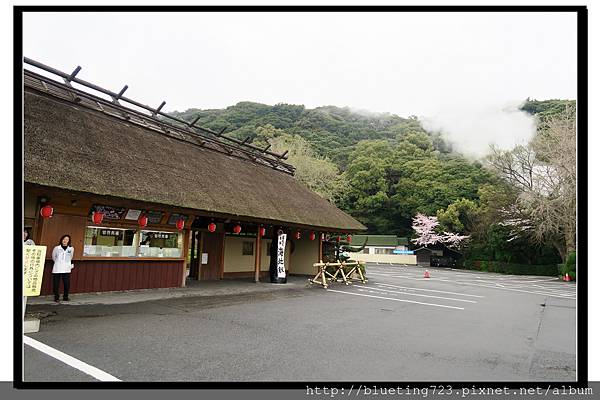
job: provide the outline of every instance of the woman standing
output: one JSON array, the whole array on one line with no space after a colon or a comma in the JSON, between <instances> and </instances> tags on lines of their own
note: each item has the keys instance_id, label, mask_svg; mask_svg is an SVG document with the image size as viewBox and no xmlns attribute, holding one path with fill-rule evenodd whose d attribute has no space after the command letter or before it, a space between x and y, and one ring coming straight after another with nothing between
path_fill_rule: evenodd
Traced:
<instances>
[{"instance_id":1,"label":"woman standing","mask_svg":"<svg viewBox=\"0 0 600 400\"><path fill-rule=\"evenodd\" d=\"M29 231L26 229L24 229L23 233L23 237L24 245L35 245L34 241L29 237Z\"/></svg>"},{"instance_id":2,"label":"woman standing","mask_svg":"<svg viewBox=\"0 0 600 400\"><path fill-rule=\"evenodd\" d=\"M73 265L71 262L74 253L74 249L71 245L71 238L68 234L62 236L58 245L53 250L52 257L54 264L52 271L53 277L54 303L59 303L59 290L60 280L62 279L64 288L63 301L69 301L69 297L70 275Z\"/></svg>"}]
</instances>

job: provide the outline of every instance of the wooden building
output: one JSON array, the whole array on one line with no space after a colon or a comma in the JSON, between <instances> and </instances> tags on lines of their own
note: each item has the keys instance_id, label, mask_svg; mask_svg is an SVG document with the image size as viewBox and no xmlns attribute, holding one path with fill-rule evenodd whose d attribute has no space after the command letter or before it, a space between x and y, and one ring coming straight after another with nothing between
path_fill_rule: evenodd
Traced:
<instances>
[{"instance_id":1,"label":"wooden building","mask_svg":"<svg viewBox=\"0 0 600 400\"><path fill-rule=\"evenodd\" d=\"M441 266L452 267L456 265L462 257L461 253L448 247L440 242L435 244L426 246L413 250L418 264L424 266Z\"/></svg>"},{"instance_id":2,"label":"wooden building","mask_svg":"<svg viewBox=\"0 0 600 400\"><path fill-rule=\"evenodd\" d=\"M289 234L286 249L286 269L293 274L313 274L312 264L320 259L322 233L351 233L365 230L364 226L294 179L294 168L284 162L285 157L200 127L193 122L176 120L164 113L128 99L123 94L109 91L77 78L77 72L67 74L26 58L24 80L24 225L31 229L35 243L48 246L48 258L62 234L70 234L76 252L70 285L73 293L184 286L188 267L192 278L204 280L243 277L253 277L257 280L268 275L270 258L269 248L276 231L283 230ZM52 261L46 260L42 294L50 294ZM40 210L49 205L54 213L50 218L44 218Z\"/></svg>"}]
</instances>

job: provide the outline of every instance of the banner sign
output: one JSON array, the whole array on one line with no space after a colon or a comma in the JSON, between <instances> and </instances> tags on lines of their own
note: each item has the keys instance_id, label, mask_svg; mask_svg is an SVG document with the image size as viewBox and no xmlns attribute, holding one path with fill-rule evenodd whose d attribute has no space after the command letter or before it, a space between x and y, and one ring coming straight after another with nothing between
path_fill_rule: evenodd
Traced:
<instances>
[{"instance_id":1,"label":"banner sign","mask_svg":"<svg viewBox=\"0 0 600 400\"><path fill-rule=\"evenodd\" d=\"M393 254L407 254L411 255L414 254L414 251L410 250L393 250Z\"/></svg>"},{"instance_id":2,"label":"banner sign","mask_svg":"<svg viewBox=\"0 0 600 400\"><path fill-rule=\"evenodd\" d=\"M45 258L47 246L27 245L23 245L23 258L24 262L23 279L24 284L23 289L23 296L39 296L41 289Z\"/></svg>"},{"instance_id":3,"label":"banner sign","mask_svg":"<svg viewBox=\"0 0 600 400\"><path fill-rule=\"evenodd\" d=\"M277 278L284 278L286 277L284 260L286 240L287 234L283 233L278 235L277 252Z\"/></svg>"}]
</instances>

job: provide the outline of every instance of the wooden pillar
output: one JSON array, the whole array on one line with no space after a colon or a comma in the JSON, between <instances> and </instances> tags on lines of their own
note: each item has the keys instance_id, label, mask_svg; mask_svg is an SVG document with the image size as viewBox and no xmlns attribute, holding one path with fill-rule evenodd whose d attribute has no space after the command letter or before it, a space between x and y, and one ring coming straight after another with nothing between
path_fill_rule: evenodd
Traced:
<instances>
[{"instance_id":1,"label":"wooden pillar","mask_svg":"<svg viewBox=\"0 0 600 400\"><path fill-rule=\"evenodd\" d=\"M191 242L190 246L190 275L194 274L194 270L195 258L197 257L196 246L196 231L190 230L190 238Z\"/></svg>"},{"instance_id":2,"label":"wooden pillar","mask_svg":"<svg viewBox=\"0 0 600 400\"><path fill-rule=\"evenodd\" d=\"M196 239L198 243L197 250L197 257L196 261L197 271L197 281L201 280L202 262L202 255L204 252L204 242L205 232L199 232L197 233L197 237Z\"/></svg>"},{"instance_id":3,"label":"wooden pillar","mask_svg":"<svg viewBox=\"0 0 600 400\"><path fill-rule=\"evenodd\" d=\"M260 224L257 228L257 232L255 248L255 276L254 281L259 283L260 279L261 257L261 227Z\"/></svg>"},{"instance_id":4,"label":"wooden pillar","mask_svg":"<svg viewBox=\"0 0 600 400\"><path fill-rule=\"evenodd\" d=\"M225 254L226 248L225 250L226 240L226 234L224 231L221 235L222 237L221 256L220 264L219 279L222 280L224 276L224 260Z\"/></svg>"},{"instance_id":5,"label":"wooden pillar","mask_svg":"<svg viewBox=\"0 0 600 400\"><path fill-rule=\"evenodd\" d=\"M321 262L322 264L323 254L323 247L322 236L322 232L320 232L318 233L319 241L319 255L318 253L319 258L317 262Z\"/></svg>"}]
</instances>

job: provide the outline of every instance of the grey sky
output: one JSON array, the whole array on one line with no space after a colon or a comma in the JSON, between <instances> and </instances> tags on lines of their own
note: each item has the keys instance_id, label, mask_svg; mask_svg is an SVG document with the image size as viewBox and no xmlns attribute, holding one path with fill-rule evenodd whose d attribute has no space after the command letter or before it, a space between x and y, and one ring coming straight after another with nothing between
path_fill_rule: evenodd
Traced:
<instances>
[{"instance_id":1,"label":"grey sky","mask_svg":"<svg viewBox=\"0 0 600 400\"><path fill-rule=\"evenodd\" d=\"M130 86L127 95L144 103L157 106L165 99L165 110L184 110L188 108L222 108L245 100L271 104L282 102L305 105L310 108L325 105L332 105L421 117L428 128L444 130L464 152L481 155L492 141L507 147L528 137L532 133L533 121L515 109L527 96L540 99L561 98L575 99L576 93L576 15L561 13L197 13L48 13L26 15L24 21L24 55L66 71L82 66L80 77L116 91L126 84Z\"/></svg>"}]
</instances>

